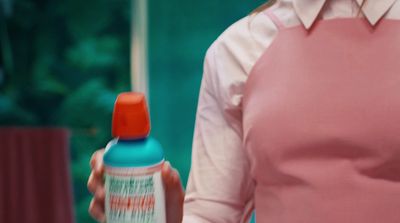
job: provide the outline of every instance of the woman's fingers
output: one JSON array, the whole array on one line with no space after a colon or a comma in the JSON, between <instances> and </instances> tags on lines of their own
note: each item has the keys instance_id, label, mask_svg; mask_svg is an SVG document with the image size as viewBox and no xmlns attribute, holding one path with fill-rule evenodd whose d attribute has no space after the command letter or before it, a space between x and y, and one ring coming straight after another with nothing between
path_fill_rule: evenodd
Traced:
<instances>
[{"instance_id":1,"label":"woman's fingers","mask_svg":"<svg viewBox=\"0 0 400 223\"><path fill-rule=\"evenodd\" d=\"M170 206L174 206L179 207L182 202L183 204L184 198L184 191L179 174L179 173L176 169L172 168L171 169L171 170L169 178L169 182L167 185L166 198L167 196L168 202L166 202L174 205L168 205Z\"/></svg>"},{"instance_id":2,"label":"woman's fingers","mask_svg":"<svg viewBox=\"0 0 400 223\"><path fill-rule=\"evenodd\" d=\"M181 190L183 190L183 188L180 177L179 172L175 169L173 167L171 177L171 185L173 185L173 188Z\"/></svg>"},{"instance_id":3,"label":"woman's fingers","mask_svg":"<svg viewBox=\"0 0 400 223\"><path fill-rule=\"evenodd\" d=\"M99 185L96 190L94 194L94 196L90 204L89 208L89 212L91 216L95 219L100 222L104 222L105 220L104 202L105 200L105 190L103 185Z\"/></svg>"},{"instance_id":4,"label":"woman's fingers","mask_svg":"<svg viewBox=\"0 0 400 223\"><path fill-rule=\"evenodd\" d=\"M89 177L87 185L88 190L93 194L95 194L98 187L103 185L103 176L104 170L103 159L104 149L103 149L96 151L92 156L90 162L90 164L92 171Z\"/></svg>"},{"instance_id":5,"label":"woman's fingers","mask_svg":"<svg viewBox=\"0 0 400 223\"><path fill-rule=\"evenodd\" d=\"M169 184L171 171L171 166L169 162L167 161L165 161L162 167L162 176L164 184L167 185Z\"/></svg>"},{"instance_id":6,"label":"woman's fingers","mask_svg":"<svg viewBox=\"0 0 400 223\"><path fill-rule=\"evenodd\" d=\"M91 173L88 180L87 185L88 190L93 194L95 194L97 190L98 187L103 187L104 185L103 176L93 174L95 173L93 172L91 172Z\"/></svg>"},{"instance_id":7,"label":"woman's fingers","mask_svg":"<svg viewBox=\"0 0 400 223\"><path fill-rule=\"evenodd\" d=\"M174 190L183 191L183 187L180 178L179 173L176 169L171 167L170 163L167 161L163 164L162 171L162 175L163 181L166 187L167 193L169 189Z\"/></svg>"},{"instance_id":8,"label":"woman's fingers","mask_svg":"<svg viewBox=\"0 0 400 223\"><path fill-rule=\"evenodd\" d=\"M105 218L104 209L99 201L94 198L93 198L89 206L89 212L91 216L99 222L105 222Z\"/></svg>"},{"instance_id":9,"label":"woman's fingers","mask_svg":"<svg viewBox=\"0 0 400 223\"><path fill-rule=\"evenodd\" d=\"M103 157L104 153L104 149L101 149L97 151L92 155L90 162L90 165L95 175L99 175L102 176L104 172Z\"/></svg>"},{"instance_id":10,"label":"woman's fingers","mask_svg":"<svg viewBox=\"0 0 400 223\"><path fill-rule=\"evenodd\" d=\"M182 219L183 211L184 191L183 188L178 171L176 169L172 168L169 162L165 162L163 166L162 173L163 180L165 185L166 197L166 205L167 223L181 223Z\"/></svg>"},{"instance_id":11,"label":"woman's fingers","mask_svg":"<svg viewBox=\"0 0 400 223\"><path fill-rule=\"evenodd\" d=\"M100 206L104 207L105 196L105 192L104 185L100 185L97 189L94 195L94 199L102 204L104 204Z\"/></svg>"},{"instance_id":12,"label":"woman's fingers","mask_svg":"<svg viewBox=\"0 0 400 223\"><path fill-rule=\"evenodd\" d=\"M89 177L87 185L88 190L93 194L95 194L97 187L98 181L96 180L94 175L93 172L92 172Z\"/></svg>"},{"instance_id":13,"label":"woman's fingers","mask_svg":"<svg viewBox=\"0 0 400 223\"><path fill-rule=\"evenodd\" d=\"M89 177L87 185L88 189L94 196L90 204L89 208L89 212L91 216L95 219L100 222L105 222L104 206L105 194L103 178L104 168L103 164L103 160L104 148L95 152L91 157L90 164L92 171Z\"/></svg>"}]
</instances>

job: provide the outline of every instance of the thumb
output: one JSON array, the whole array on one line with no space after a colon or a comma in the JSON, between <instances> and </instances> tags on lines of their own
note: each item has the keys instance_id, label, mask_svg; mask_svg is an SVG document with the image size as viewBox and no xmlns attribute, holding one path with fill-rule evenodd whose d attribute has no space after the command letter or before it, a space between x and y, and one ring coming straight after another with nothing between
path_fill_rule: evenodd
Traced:
<instances>
[{"instance_id":1,"label":"thumb","mask_svg":"<svg viewBox=\"0 0 400 223\"><path fill-rule=\"evenodd\" d=\"M170 181L171 176L172 168L169 161L165 161L163 164L161 172L163 181L166 185L168 185Z\"/></svg>"}]
</instances>

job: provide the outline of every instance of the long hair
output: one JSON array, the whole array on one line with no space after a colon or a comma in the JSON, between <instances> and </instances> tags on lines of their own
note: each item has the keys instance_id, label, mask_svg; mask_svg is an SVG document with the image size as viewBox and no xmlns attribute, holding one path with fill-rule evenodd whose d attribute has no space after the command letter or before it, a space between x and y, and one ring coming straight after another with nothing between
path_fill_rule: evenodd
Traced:
<instances>
[{"instance_id":1,"label":"long hair","mask_svg":"<svg viewBox=\"0 0 400 223\"><path fill-rule=\"evenodd\" d=\"M278 0L268 0L268 1L264 3L255 9L250 13L250 15L257 14L262 11L270 7L275 4ZM357 14L357 18L359 16L362 11L362 9L367 1L368 0L363 0L359 8L359 10Z\"/></svg>"}]
</instances>

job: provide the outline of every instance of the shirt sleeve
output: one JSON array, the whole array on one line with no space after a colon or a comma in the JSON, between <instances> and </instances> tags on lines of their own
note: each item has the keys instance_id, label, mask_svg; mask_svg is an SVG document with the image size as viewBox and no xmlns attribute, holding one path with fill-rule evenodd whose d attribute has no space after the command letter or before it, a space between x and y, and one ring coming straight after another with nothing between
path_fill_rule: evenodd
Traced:
<instances>
[{"instance_id":1,"label":"shirt sleeve","mask_svg":"<svg viewBox=\"0 0 400 223\"><path fill-rule=\"evenodd\" d=\"M206 54L197 110L192 150L192 161L184 204L184 223L229 223L248 222L253 208L253 195L254 183L250 175L250 165L242 143L242 124L241 120L242 114L240 107L240 94L237 86L226 85L224 67L219 60L217 43L214 43L208 50Z\"/></svg>"}]
</instances>

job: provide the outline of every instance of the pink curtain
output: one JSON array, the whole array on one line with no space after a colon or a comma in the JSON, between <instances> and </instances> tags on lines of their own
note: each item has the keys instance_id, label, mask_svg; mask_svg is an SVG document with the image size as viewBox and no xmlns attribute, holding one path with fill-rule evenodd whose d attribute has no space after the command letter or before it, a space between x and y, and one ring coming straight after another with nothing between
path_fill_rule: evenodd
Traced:
<instances>
[{"instance_id":1,"label":"pink curtain","mask_svg":"<svg viewBox=\"0 0 400 223\"><path fill-rule=\"evenodd\" d=\"M66 129L56 128L0 128L0 222L9 223L70 223L74 222L73 217L71 181L69 166L69 134Z\"/></svg>"}]
</instances>

